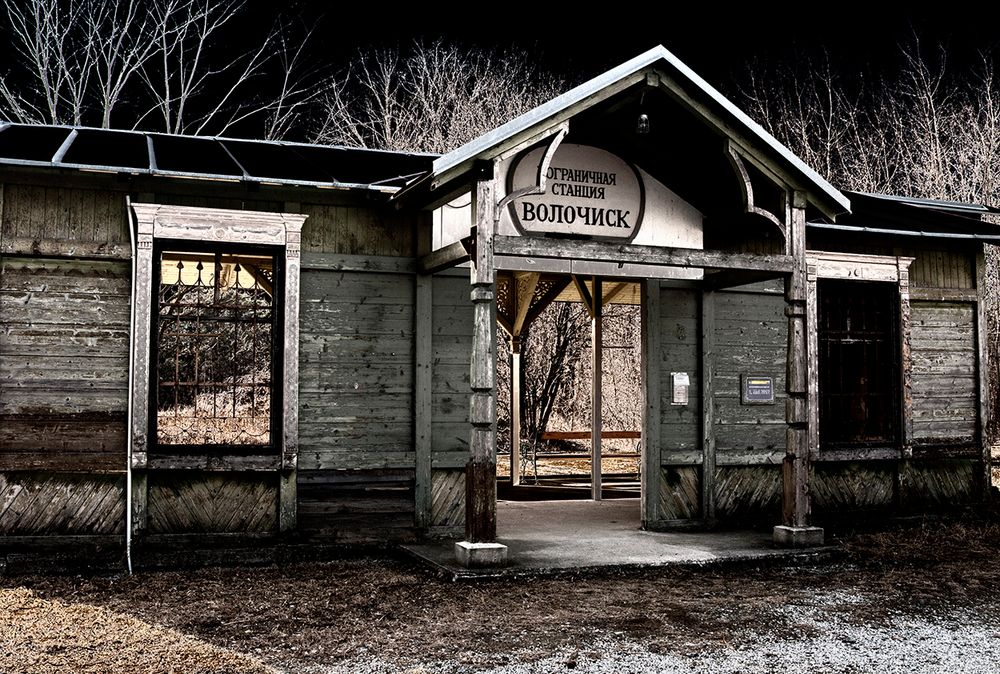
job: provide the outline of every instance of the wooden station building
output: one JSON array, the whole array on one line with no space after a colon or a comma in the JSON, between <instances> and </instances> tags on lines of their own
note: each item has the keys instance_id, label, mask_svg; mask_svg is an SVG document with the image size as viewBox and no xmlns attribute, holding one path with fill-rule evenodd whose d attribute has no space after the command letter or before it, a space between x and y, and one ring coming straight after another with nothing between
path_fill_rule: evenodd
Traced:
<instances>
[{"instance_id":1,"label":"wooden station building","mask_svg":"<svg viewBox=\"0 0 1000 674\"><path fill-rule=\"evenodd\" d=\"M519 333L546 303L573 287L589 305L599 345L601 306L623 292L642 306L641 527L774 525L778 544L807 545L823 541L823 523L845 518L932 512L985 499L990 478L983 245L1000 242L1000 229L982 219L987 207L841 192L829 184L670 53L660 46L443 156L93 129L0 124L0 545L7 554L60 542L107 544L130 554L234 541L396 542L426 535L464 535L455 552L465 565L503 564L506 550L496 537L497 329L509 335L517 368ZM594 446L600 449L600 376L595 376Z\"/></svg>"}]
</instances>

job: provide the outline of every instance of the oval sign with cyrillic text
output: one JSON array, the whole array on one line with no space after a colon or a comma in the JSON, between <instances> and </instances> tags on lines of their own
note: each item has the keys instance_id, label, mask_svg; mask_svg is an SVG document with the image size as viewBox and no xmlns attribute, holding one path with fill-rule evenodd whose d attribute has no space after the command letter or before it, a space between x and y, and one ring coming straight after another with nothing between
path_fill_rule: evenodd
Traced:
<instances>
[{"instance_id":1,"label":"oval sign with cyrillic text","mask_svg":"<svg viewBox=\"0 0 1000 674\"><path fill-rule=\"evenodd\" d=\"M645 196L641 177L635 168L614 154L596 147L564 143L558 147L546 173L546 193L514 199L509 205L513 223L522 234L580 236L630 241L637 233L642 220ZM546 148L536 148L517 158L510 167L507 178L508 193L537 184L538 172Z\"/></svg>"}]
</instances>

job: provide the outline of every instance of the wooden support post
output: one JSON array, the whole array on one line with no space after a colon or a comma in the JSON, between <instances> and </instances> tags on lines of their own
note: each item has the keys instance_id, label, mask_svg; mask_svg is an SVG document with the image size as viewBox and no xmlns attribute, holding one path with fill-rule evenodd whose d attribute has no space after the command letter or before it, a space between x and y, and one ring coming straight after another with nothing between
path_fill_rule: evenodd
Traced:
<instances>
[{"instance_id":1,"label":"wooden support post","mask_svg":"<svg viewBox=\"0 0 1000 674\"><path fill-rule=\"evenodd\" d=\"M805 249L805 213L806 201L804 193L796 191L792 195L788 210L788 248L794 260L793 272L785 284L788 324L786 425L786 453L782 468L783 497L782 502L782 525L774 528L774 539L777 544L797 547L822 544L824 530L809 526L810 508L809 488L811 427L818 414L817 408L810 405L809 382L812 375L809 330L815 330L815 325L807 325L808 307L810 297Z\"/></svg>"},{"instance_id":2,"label":"wooden support post","mask_svg":"<svg viewBox=\"0 0 1000 674\"><path fill-rule=\"evenodd\" d=\"M976 276L977 298L976 332L978 387L978 435L982 456L982 478L983 484L982 497L988 500L992 483L992 459L988 425L990 416L989 357L988 324L986 298L987 287L985 251L981 248L976 255Z\"/></svg>"},{"instance_id":3,"label":"wooden support post","mask_svg":"<svg viewBox=\"0 0 1000 674\"><path fill-rule=\"evenodd\" d=\"M139 538L146 532L148 483L146 470L148 466L149 392L149 378L151 374L150 355L150 337L153 290L153 220L137 218L135 222L136 229L135 274L136 283L132 291L134 317L133 332L131 336L133 371L132 410L129 450L129 464L131 472L131 532L133 537Z\"/></svg>"},{"instance_id":4,"label":"wooden support post","mask_svg":"<svg viewBox=\"0 0 1000 674\"><path fill-rule=\"evenodd\" d=\"M466 468L466 540L456 543L455 550L458 562L466 566L496 566L506 563L506 547L496 543L496 408L495 401L497 312L495 298L496 275L493 262L493 240L495 229L496 186L492 175L476 182L473 204L473 221L477 228L477 238L471 273L471 296L474 325L470 377L471 393L470 416L471 425L470 456Z\"/></svg>"},{"instance_id":5,"label":"wooden support post","mask_svg":"<svg viewBox=\"0 0 1000 674\"><path fill-rule=\"evenodd\" d=\"M433 360L432 327L433 276L419 274L416 278L415 297L415 352L414 399L415 503L415 525L426 530L431 524L432 494L432 364Z\"/></svg>"},{"instance_id":6,"label":"wooden support post","mask_svg":"<svg viewBox=\"0 0 1000 674\"><path fill-rule=\"evenodd\" d=\"M809 423L808 434L808 447L810 461L818 459L819 443L819 424L818 420L819 412L818 319L817 270L815 264L807 264L807 275L806 322L808 355L807 360L807 418Z\"/></svg>"},{"instance_id":7,"label":"wooden support post","mask_svg":"<svg viewBox=\"0 0 1000 674\"><path fill-rule=\"evenodd\" d=\"M511 364L511 445L510 472L512 486L518 486L521 482L521 448L522 412L523 374L521 364L521 351L522 345L520 336L510 338Z\"/></svg>"},{"instance_id":8,"label":"wooden support post","mask_svg":"<svg viewBox=\"0 0 1000 674\"><path fill-rule=\"evenodd\" d=\"M602 412L603 322L602 281L599 277L593 277L592 286L593 309L592 314L592 410L591 457L592 499L599 502L602 497L602 444L601 433L603 425Z\"/></svg>"},{"instance_id":9,"label":"wooden support post","mask_svg":"<svg viewBox=\"0 0 1000 674\"><path fill-rule=\"evenodd\" d=\"M899 302L899 331L901 400L900 411L901 445L901 459L908 459L912 457L913 435L912 361L911 344L911 312L909 288L909 265L913 258L897 258Z\"/></svg>"},{"instance_id":10,"label":"wooden support post","mask_svg":"<svg viewBox=\"0 0 1000 674\"><path fill-rule=\"evenodd\" d=\"M297 527L297 486L299 355L299 310L301 255L301 229L305 218L285 221L285 265L284 320L283 325L284 343L282 373L283 380L282 415L282 448L281 471L279 479L279 532L291 532Z\"/></svg>"},{"instance_id":11,"label":"wooden support post","mask_svg":"<svg viewBox=\"0 0 1000 674\"><path fill-rule=\"evenodd\" d=\"M702 469L702 512L706 523L712 523L715 518L715 470L716 462L714 389L715 339L715 292L707 291L702 293L701 310L701 326L702 358L701 376L702 388L702 450L703 454Z\"/></svg>"},{"instance_id":12,"label":"wooden support post","mask_svg":"<svg viewBox=\"0 0 1000 674\"><path fill-rule=\"evenodd\" d=\"M661 300L660 281L656 279L644 279L641 288L641 361L644 399L642 428L641 521L643 528L653 528L660 517L657 509L660 485L660 454L661 402L660 398L661 376L660 351L660 304Z\"/></svg>"}]
</instances>

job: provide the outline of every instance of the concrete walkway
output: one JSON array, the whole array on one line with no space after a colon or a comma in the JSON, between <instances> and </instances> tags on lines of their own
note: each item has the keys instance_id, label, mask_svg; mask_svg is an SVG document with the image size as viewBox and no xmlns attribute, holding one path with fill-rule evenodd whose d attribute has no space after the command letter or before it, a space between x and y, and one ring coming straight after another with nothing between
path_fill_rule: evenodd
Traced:
<instances>
[{"instance_id":1,"label":"concrete walkway","mask_svg":"<svg viewBox=\"0 0 1000 674\"><path fill-rule=\"evenodd\" d=\"M541 574L610 567L650 567L668 565L701 565L713 563L777 559L814 558L820 553L829 553L831 548L795 550L773 548L769 533L740 531L732 532L648 532L639 529L639 499L615 499L602 501L498 502L498 541L508 546L509 565L503 569L470 570L458 565L454 560L453 540L429 542L404 546L407 551L454 578Z\"/></svg>"}]
</instances>

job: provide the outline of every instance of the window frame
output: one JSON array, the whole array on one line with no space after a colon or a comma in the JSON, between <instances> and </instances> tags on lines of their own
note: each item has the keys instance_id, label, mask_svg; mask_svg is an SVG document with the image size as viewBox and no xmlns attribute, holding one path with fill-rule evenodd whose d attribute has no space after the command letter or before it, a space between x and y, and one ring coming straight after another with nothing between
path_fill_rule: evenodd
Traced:
<instances>
[{"instance_id":1,"label":"window frame","mask_svg":"<svg viewBox=\"0 0 1000 674\"><path fill-rule=\"evenodd\" d=\"M129 208L136 234L134 266L133 308L134 314L132 343L131 426L129 430L129 464L131 469L169 468L267 470L280 470L293 476L297 463L298 435L298 331L301 228L307 216L302 214L222 209L129 202ZM284 347L278 369L283 377L274 384L281 402L271 408L277 424L272 441L275 451L269 451L267 457L253 457L253 461L223 460L209 455L190 457L162 457L149 449L155 449L155 436L151 437L151 383L155 376L151 339L157 308L154 302L158 272L154 269L155 253L162 241L186 247L199 245L248 246L272 249L284 268L284 284L279 339Z\"/></svg>"},{"instance_id":2,"label":"window frame","mask_svg":"<svg viewBox=\"0 0 1000 674\"><path fill-rule=\"evenodd\" d=\"M912 418L910 330L909 269L915 257L860 254L809 250L806 255L807 276L808 374L809 438L810 454L835 459L839 452L846 459L906 458L912 455ZM832 445L822 440L819 413L818 283L820 279L890 283L896 285L898 300L896 320L899 394L897 439L893 442L874 445L856 443Z\"/></svg>"}]
</instances>

